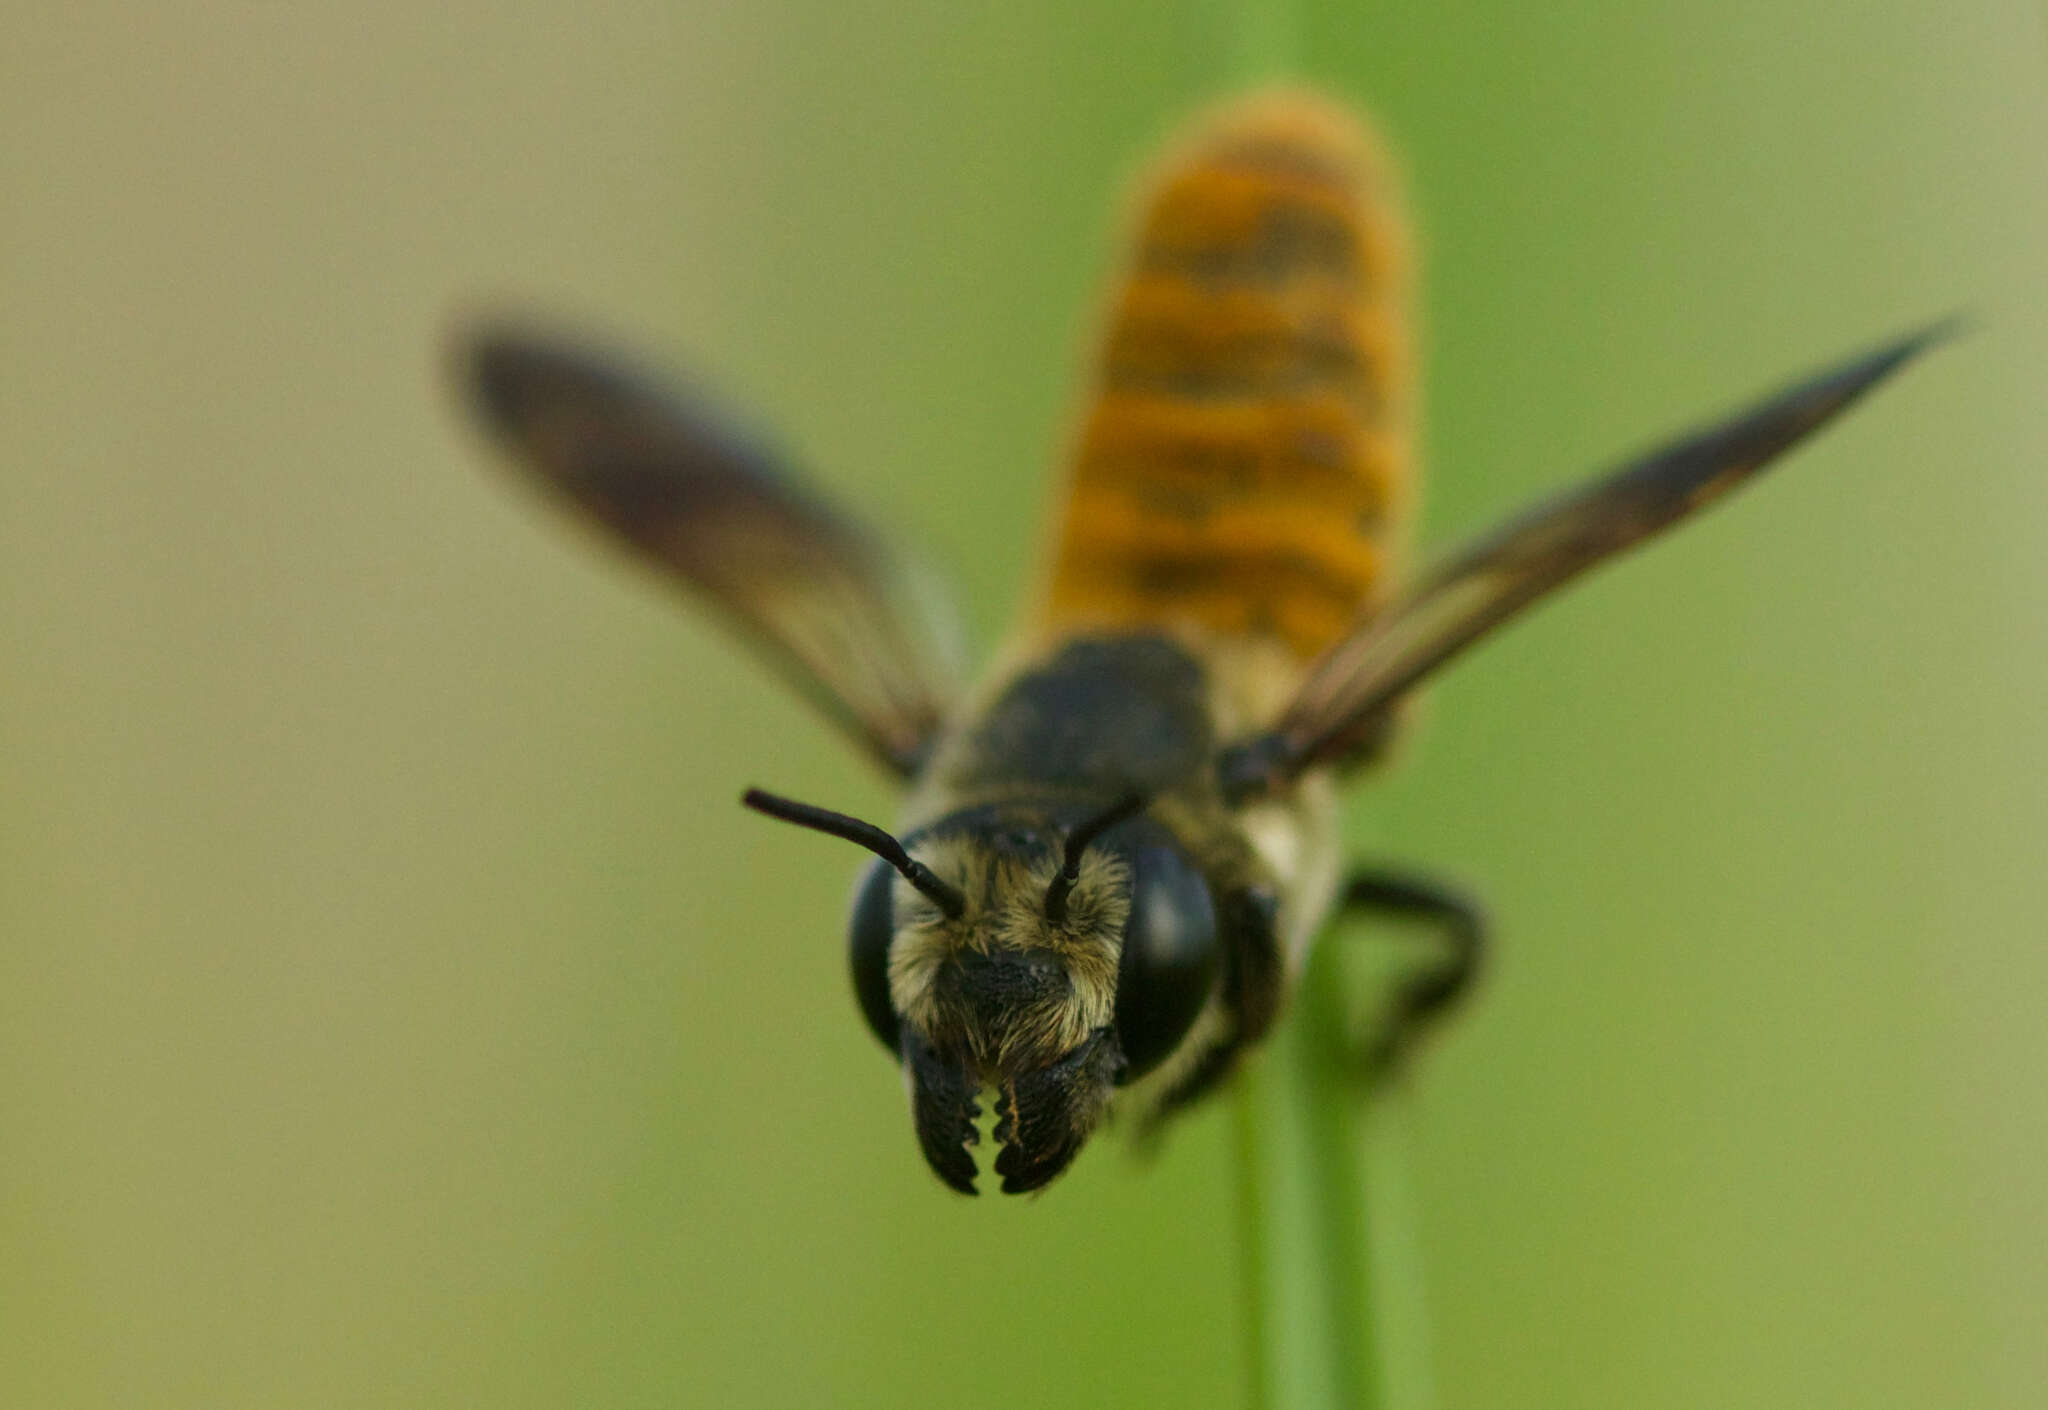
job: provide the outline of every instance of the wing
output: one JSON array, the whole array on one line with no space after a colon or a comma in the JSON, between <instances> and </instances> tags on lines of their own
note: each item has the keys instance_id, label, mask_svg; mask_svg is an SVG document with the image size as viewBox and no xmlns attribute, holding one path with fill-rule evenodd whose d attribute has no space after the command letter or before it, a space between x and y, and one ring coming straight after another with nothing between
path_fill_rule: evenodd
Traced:
<instances>
[{"instance_id":1,"label":"wing","mask_svg":"<svg viewBox=\"0 0 2048 1410\"><path fill-rule=\"evenodd\" d=\"M1950 335L1951 325L1941 324L1813 377L1711 428L1680 439L1580 489L1534 508L1435 567L1385 612L1372 616L1318 659L1275 729L1227 751L1222 764L1226 792L1241 800L1279 788L1308 768L1343 762L1377 737L1391 704L1456 653L1583 571L1698 511L1740 485L1927 347Z\"/></svg>"},{"instance_id":2,"label":"wing","mask_svg":"<svg viewBox=\"0 0 2048 1410\"><path fill-rule=\"evenodd\" d=\"M478 416L533 478L651 561L708 595L804 694L901 774L914 769L950 701L950 638L920 581L876 536L787 477L777 458L634 370L552 341L502 329L484 329L457 338L460 375Z\"/></svg>"}]
</instances>

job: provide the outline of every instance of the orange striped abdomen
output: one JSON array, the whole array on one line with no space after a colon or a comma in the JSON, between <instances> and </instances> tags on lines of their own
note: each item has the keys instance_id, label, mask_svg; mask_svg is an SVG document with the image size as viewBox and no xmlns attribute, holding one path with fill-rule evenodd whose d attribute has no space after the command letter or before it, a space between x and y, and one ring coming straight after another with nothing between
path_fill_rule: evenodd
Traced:
<instances>
[{"instance_id":1,"label":"orange striped abdomen","mask_svg":"<svg viewBox=\"0 0 2048 1410\"><path fill-rule=\"evenodd\" d=\"M1405 522L1410 378L1405 321L1404 237L1384 167L1358 123L1334 107L1306 96L1279 93L1236 102L1204 122L1143 193L1134 256L1112 302L1061 521L1041 623L1054 631L1187 624L1220 634L1277 637L1300 659L1316 654L1384 596Z\"/></svg>"}]
</instances>

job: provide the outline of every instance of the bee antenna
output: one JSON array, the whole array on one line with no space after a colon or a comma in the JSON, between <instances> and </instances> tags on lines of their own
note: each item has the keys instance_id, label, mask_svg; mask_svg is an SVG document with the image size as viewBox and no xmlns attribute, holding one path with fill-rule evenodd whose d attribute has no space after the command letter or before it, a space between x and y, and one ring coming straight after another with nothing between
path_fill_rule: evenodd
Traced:
<instances>
[{"instance_id":1,"label":"bee antenna","mask_svg":"<svg viewBox=\"0 0 2048 1410\"><path fill-rule=\"evenodd\" d=\"M740 800L746 807L771 817L851 841L876 854L900 873L917 890L935 903L949 919L959 919L965 911L965 895L909 855L897 838L872 823L765 792L757 788L749 788Z\"/></svg>"},{"instance_id":2,"label":"bee antenna","mask_svg":"<svg viewBox=\"0 0 2048 1410\"><path fill-rule=\"evenodd\" d=\"M1142 810L1147 801L1143 794L1132 791L1106 809L1081 823L1068 834L1064 844L1063 866L1048 888L1044 903L1044 912L1047 919L1056 925L1065 922L1069 895L1079 879L1081 860L1087 848L1103 833Z\"/></svg>"}]
</instances>

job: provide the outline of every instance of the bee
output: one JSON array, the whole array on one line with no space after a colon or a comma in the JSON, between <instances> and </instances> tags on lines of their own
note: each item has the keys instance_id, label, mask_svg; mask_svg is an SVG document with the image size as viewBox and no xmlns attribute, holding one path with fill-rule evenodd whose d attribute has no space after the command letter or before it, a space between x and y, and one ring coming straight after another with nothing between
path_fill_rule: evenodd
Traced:
<instances>
[{"instance_id":1,"label":"bee","mask_svg":"<svg viewBox=\"0 0 2048 1410\"><path fill-rule=\"evenodd\" d=\"M804 694L905 786L897 830L755 789L747 807L866 849L848 927L853 988L866 1024L904 1074L917 1143L940 1181L973 1195L982 1100L993 1102L994 1171L1008 1194L1044 1188L1113 1112L1151 1128L1215 1090L1282 1015L1315 939L1339 912L1396 912L1431 923L1439 942L1400 975L1361 1064L1385 1071L1469 988L1487 932L1479 909L1440 881L1344 862L1337 786L1386 754L1408 696L1458 652L1587 569L1718 501L1945 334L1940 324L1833 367L1525 512L1410 576L1399 568L1416 485L1407 236L1390 167L1360 119L1316 95L1280 90L1232 101L1194 124L1139 192L1130 251L1108 304L1041 577L1010 643L975 685L957 688L944 623L908 559L699 402L616 360L514 325L475 327L457 340L458 371L480 420L538 485L707 598Z\"/></svg>"}]
</instances>

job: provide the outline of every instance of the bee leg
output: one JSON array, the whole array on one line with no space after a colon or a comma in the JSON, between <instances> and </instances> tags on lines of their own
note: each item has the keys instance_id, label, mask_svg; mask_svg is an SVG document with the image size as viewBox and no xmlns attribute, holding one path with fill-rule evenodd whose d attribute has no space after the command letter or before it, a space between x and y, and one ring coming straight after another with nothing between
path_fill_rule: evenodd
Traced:
<instances>
[{"instance_id":1,"label":"bee leg","mask_svg":"<svg viewBox=\"0 0 2048 1410\"><path fill-rule=\"evenodd\" d=\"M1379 1018L1370 1039L1357 1047L1351 1055L1367 1079L1377 1084L1396 1077L1418 1041L1464 996L1479 972L1489 930L1484 912L1475 901L1450 885L1416 874L1367 869L1353 873L1339 901L1340 912L1410 919L1427 923L1433 930L1433 952L1405 972L1395 983L1389 1005Z\"/></svg>"}]
</instances>

